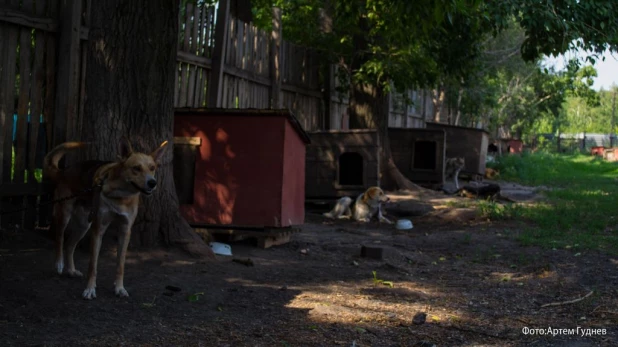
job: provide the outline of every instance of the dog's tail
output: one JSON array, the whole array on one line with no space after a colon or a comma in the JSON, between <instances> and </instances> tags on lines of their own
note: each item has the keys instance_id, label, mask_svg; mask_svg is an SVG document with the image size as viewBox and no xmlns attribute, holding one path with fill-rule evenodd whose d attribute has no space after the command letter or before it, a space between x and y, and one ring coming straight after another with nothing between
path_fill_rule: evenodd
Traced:
<instances>
[{"instance_id":1,"label":"dog's tail","mask_svg":"<svg viewBox=\"0 0 618 347\"><path fill-rule=\"evenodd\" d=\"M323 214L325 217L332 218L336 219L341 217L349 208L353 200L349 197L344 197L340 199L339 199L336 204L334 208L329 212Z\"/></svg>"},{"instance_id":2,"label":"dog's tail","mask_svg":"<svg viewBox=\"0 0 618 347\"><path fill-rule=\"evenodd\" d=\"M45 177L47 177L53 181L56 181L59 173L61 171L58 166L60 160L67 152L81 148L87 145L89 143L81 142L67 142L57 146L53 149L45 156L43 164L43 173Z\"/></svg>"}]
</instances>

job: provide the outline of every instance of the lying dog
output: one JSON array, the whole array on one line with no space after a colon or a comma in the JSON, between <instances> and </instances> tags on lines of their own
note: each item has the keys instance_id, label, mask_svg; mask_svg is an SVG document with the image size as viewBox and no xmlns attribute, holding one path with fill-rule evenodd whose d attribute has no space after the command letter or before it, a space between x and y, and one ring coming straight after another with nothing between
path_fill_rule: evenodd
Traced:
<instances>
[{"instance_id":1,"label":"lying dog","mask_svg":"<svg viewBox=\"0 0 618 347\"><path fill-rule=\"evenodd\" d=\"M352 204L352 199L348 197L344 197L338 200L332 211L322 214L329 218L348 218L352 216L354 220L362 222L368 222L372 217L377 215L380 222L384 222L392 224L392 222L383 216L381 204L390 200L384 193L382 189L378 187L371 187L362 194L358 196L353 205Z\"/></svg>"},{"instance_id":2,"label":"lying dog","mask_svg":"<svg viewBox=\"0 0 618 347\"><path fill-rule=\"evenodd\" d=\"M81 142L70 142L59 145L46 155L44 162L44 175L56 184L54 199L78 195L78 197L54 204L53 225L56 235L56 269L59 274L63 274L65 255L67 262L66 273L72 277L82 277L82 273L75 268L73 256L77 244L84 236L88 230L92 230L90 262L87 287L81 295L86 299L96 298L96 280L98 259L103 235L110 224L118 225L118 260L114 294L123 297L129 296L123 284L125 259L130 238L131 229L137 214L140 194L151 195L157 186L155 171L167 141L150 154L134 153L128 140L123 138L119 160L115 162L85 161L63 170L59 169L58 163L65 153L86 146ZM77 229L69 234L65 245L65 230L72 219ZM84 196L83 192L97 184L99 187Z\"/></svg>"},{"instance_id":3,"label":"lying dog","mask_svg":"<svg viewBox=\"0 0 618 347\"><path fill-rule=\"evenodd\" d=\"M499 170L490 168L486 168L485 171L485 178L489 179L493 179L497 178L500 174Z\"/></svg>"}]
</instances>

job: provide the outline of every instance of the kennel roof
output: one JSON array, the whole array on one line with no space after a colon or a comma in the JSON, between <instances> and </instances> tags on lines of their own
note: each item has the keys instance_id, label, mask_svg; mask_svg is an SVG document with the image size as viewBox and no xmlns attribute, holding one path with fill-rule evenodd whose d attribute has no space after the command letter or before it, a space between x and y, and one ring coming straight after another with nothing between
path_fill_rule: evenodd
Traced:
<instances>
[{"instance_id":1,"label":"kennel roof","mask_svg":"<svg viewBox=\"0 0 618 347\"><path fill-rule=\"evenodd\" d=\"M175 114L198 114L205 117L212 116L219 116L223 115L228 116L239 116L252 117L250 116L261 117L268 116L283 117L287 118L293 128L305 144L311 144L311 139L291 110L287 109L239 109L217 108L194 108L186 107L184 108L175 108Z\"/></svg>"}]
</instances>

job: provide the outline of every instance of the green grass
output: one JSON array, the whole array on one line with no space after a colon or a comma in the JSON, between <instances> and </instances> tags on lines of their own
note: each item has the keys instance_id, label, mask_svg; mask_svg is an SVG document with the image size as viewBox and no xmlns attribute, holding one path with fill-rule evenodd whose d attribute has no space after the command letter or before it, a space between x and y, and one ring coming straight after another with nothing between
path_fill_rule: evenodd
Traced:
<instances>
[{"instance_id":1,"label":"green grass","mask_svg":"<svg viewBox=\"0 0 618 347\"><path fill-rule=\"evenodd\" d=\"M525 229L519 237L521 242L528 245L539 245L552 248L570 248L599 249L618 255L618 220L616 216L618 211L618 164L587 155L566 155L543 153L525 153L520 156L503 156L494 166L499 169L503 180L518 182L525 185L538 186L542 185L552 189L545 193L548 199L544 202L530 205L506 205L500 208L493 206L489 202L479 206L482 212L495 218L512 219L523 219L531 222L531 227Z\"/></svg>"},{"instance_id":2,"label":"green grass","mask_svg":"<svg viewBox=\"0 0 618 347\"><path fill-rule=\"evenodd\" d=\"M15 151L13 146L12 150L11 165L11 180L15 179L14 178L15 160ZM34 177L37 182L41 182L42 180L42 176L43 174L41 169L35 169L34 172ZM30 172L26 169L24 173L24 182L28 182L28 174Z\"/></svg>"}]
</instances>

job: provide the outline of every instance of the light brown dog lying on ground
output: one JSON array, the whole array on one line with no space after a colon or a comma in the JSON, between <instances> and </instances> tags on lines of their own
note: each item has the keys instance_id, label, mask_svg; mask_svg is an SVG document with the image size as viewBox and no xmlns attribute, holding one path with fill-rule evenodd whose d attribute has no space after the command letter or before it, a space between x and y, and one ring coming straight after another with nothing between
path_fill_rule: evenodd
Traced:
<instances>
[{"instance_id":1,"label":"light brown dog lying on ground","mask_svg":"<svg viewBox=\"0 0 618 347\"><path fill-rule=\"evenodd\" d=\"M487 168L485 170L485 178L490 179L492 179L497 178L500 174L500 173L497 169Z\"/></svg>"},{"instance_id":2,"label":"light brown dog lying on ground","mask_svg":"<svg viewBox=\"0 0 618 347\"><path fill-rule=\"evenodd\" d=\"M99 253L103 236L108 227L112 223L118 227L118 256L117 271L114 291L117 296L125 297L129 296L123 284L125 260L132 227L137 214L140 194L151 195L157 186L155 172L167 141L150 154L133 152L129 140L123 139L119 160L115 162L93 161L86 161L62 170L58 168L58 163L65 153L86 146L84 142L69 142L59 145L48 153L44 160L44 175L56 184L54 195L55 199L77 195L78 197L54 204L53 225L56 235L56 269L61 275L64 269L69 276L82 278L82 273L75 268L73 256L76 246L88 230L92 230L91 252L87 286L82 295L86 300L96 298L96 278ZM65 231L71 219L76 227L67 237L67 241L65 246ZM100 186L84 196L84 191L96 185ZM65 256L67 261L65 270Z\"/></svg>"},{"instance_id":3,"label":"light brown dog lying on ground","mask_svg":"<svg viewBox=\"0 0 618 347\"><path fill-rule=\"evenodd\" d=\"M383 216L381 207L382 203L387 203L390 199L384 193L380 187L369 187L363 194L359 195L352 206L352 199L348 197L344 197L338 200L335 206L330 212L324 213L324 216L335 219L340 218L350 218L351 215L355 221L368 222L372 217L377 215L380 222L392 224L392 222Z\"/></svg>"}]
</instances>

